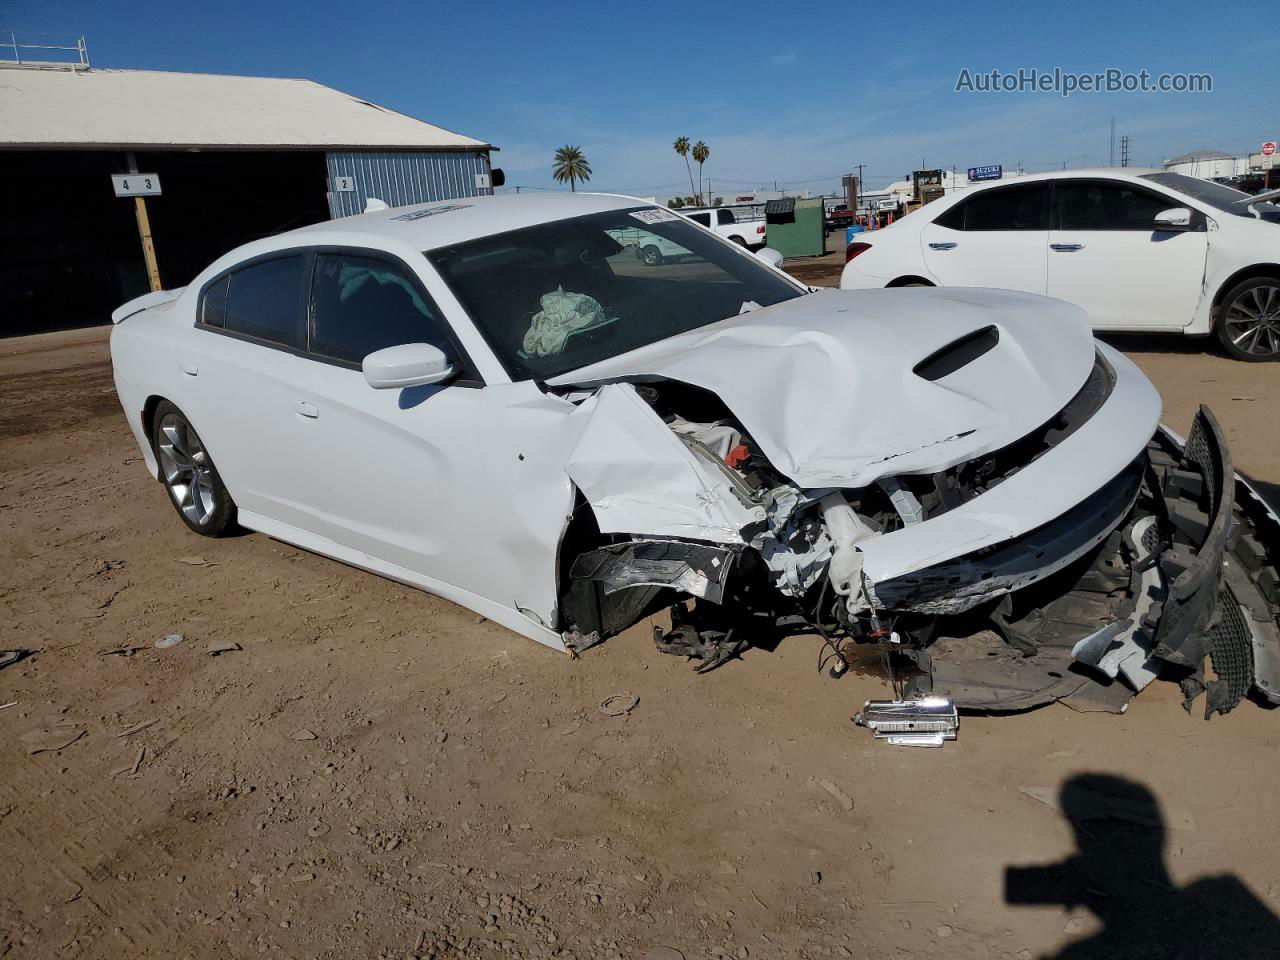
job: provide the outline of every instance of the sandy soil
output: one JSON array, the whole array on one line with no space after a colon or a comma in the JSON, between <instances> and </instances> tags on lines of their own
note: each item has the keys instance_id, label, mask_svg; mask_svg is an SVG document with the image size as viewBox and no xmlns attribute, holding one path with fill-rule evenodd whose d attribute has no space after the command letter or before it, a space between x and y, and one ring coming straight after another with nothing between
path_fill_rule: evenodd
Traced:
<instances>
[{"instance_id":1,"label":"sandy soil","mask_svg":"<svg viewBox=\"0 0 1280 960\"><path fill-rule=\"evenodd\" d=\"M253 534L213 542L190 535L144 470L114 398L103 330L0 342L0 647L36 651L0 674L0 957L719 957L799 957L1276 956L1278 939L1264 940L1280 904L1279 714L1249 703L1210 723L1184 713L1172 684L1153 685L1120 717L1050 708L1007 718L965 717L959 740L935 752L878 745L848 720L866 698L886 693L872 670L836 681L816 673L817 640L798 637L703 677L654 650L645 624L572 662L443 601ZM1120 342L1164 391L1169 423L1185 430L1197 402L1210 402L1226 426L1239 465L1270 485L1280 482L1276 421L1280 367L1232 363L1193 344L1154 339ZM1080 835L1046 802L1082 774L1116 775L1147 787L1161 803L1168 832L1105 820ZM1079 852L1066 881L1038 885L1006 868L1061 862ZM599 704L618 692L640 698L629 715L605 717ZM1188 946L1196 933L1214 936L1210 948ZM154 642L177 632L184 641L162 650ZM211 656L219 642L241 649Z\"/></svg>"}]
</instances>

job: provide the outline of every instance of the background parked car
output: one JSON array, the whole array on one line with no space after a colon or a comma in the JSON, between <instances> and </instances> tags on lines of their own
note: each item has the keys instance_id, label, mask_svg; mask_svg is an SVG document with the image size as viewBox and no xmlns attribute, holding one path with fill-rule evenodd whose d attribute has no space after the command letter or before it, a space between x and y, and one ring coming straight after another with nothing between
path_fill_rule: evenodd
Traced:
<instances>
[{"instance_id":1,"label":"background parked car","mask_svg":"<svg viewBox=\"0 0 1280 960\"><path fill-rule=\"evenodd\" d=\"M1280 360L1280 209L1270 202L1280 191L1256 198L1213 182L1171 173L1130 168L1039 174L963 190L939 200L870 237L849 245L840 287L848 289L916 285L988 286L1045 294L1078 304L1086 310L1095 329L1119 331L1163 331L1195 335L1214 333L1228 354L1243 360Z\"/></svg>"},{"instance_id":2,"label":"background parked car","mask_svg":"<svg viewBox=\"0 0 1280 960\"><path fill-rule=\"evenodd\" d=\"M754 249L766 245L766 225L764 219L749 219L741 218L731 209L721 207L701 210L681 210L680 212L701 225L707 227L717 234L742 246Z\"/></svg>"}]
</instances>

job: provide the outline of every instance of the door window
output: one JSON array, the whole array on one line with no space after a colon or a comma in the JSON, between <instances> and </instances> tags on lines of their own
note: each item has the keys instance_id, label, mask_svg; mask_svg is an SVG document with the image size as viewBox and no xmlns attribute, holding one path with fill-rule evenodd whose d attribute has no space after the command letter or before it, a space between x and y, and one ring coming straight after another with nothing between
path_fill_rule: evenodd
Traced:
<instances>
[{"instance_id":1,"label":"door window","mask_svg":"<svg viewBox=\"0 0 1280 960\"><path fill-rule=\"evenodd\" d=\"M1062 230L1125 230L1149 232L1153 230L1155 215L1168 208L1182 205L1171 199L1120 182L1083 181L1058 183L1054 196L1058 212L1058 228Z\"/></svg>"},{"instance_id":2,"label":"door window","mask_svg":"<svg viewBox=\"0 0 1280 960\"><path fill-rule=\"evenodd\" d=\"M300 298L303 270L303 256L290 256L262 261L231 273L226 279L227 285L221 295L224 300L224 326L227 331L243 334L282 345L301 348L300 321ZM210 296L215 288L210 288L206 295L206 306L210 306Z\"/></svg>"},{"instance_id":3,"label":"door window","mask_svg":"<svg viewBox=\"0 0 1280 960\"><path fill-rule=\"evenodd\" d=\"M200 322L206 326L223 327L224 323L229 282L229 276L224 276L207 288L203 296L200 313Z\"/></svg>"},{"instance_id":4,"label":"door window","mask_svg":"<svg viewBox=\"0 0 1280 960\"><path fill-rule=\"evenodd\" d=\"M689 214L690 219L706 227L710 227L710 214L707 212Z\"/></svg>"},{"instance_id":5,"label":"door window","mask_svg":"<svg viewBox=\"0 0 1280 960\"><path fill-rule=\"evenodd\" d=\"M428 343L441 349L454 360L458 358L445 333L445 327L436 310L400 268L381 260L348 254L318 254L315 259L310 310L310 352L330 358L358 364L370 353L387 347L411 343Z\"/></svg>"},{"instance_id":6,"label":"door window","mask_svg":"<svg viewBox=\"0 0 1280 960\"><path fill-rule=\"evenodd\" d=\"M735 217L732 211L723 209L717 210L717 223L721 225L736 223Z\"/></svg>"},{"instance_id":7,"label":"door window","mask_svg":"<svg viewBox=\"0 0 1280 960\"><path fill-rule=\"evenodd\" d=\"M968 231L1044 231L1048 229L1048 208L1049 186L1044 182L982 191L942 216L949 221L942 225ZM963 210L963 226L958 226L955 217L955 210Z\"/></svg>"}]
</instances>

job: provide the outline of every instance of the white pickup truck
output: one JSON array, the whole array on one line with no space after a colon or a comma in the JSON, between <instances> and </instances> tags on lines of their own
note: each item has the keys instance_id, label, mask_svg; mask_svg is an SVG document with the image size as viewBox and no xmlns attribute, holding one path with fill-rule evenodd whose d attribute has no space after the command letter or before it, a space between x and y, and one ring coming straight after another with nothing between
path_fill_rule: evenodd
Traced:
<instances>
[{"instance_id":1,"label":"white pickup truck","mask_svg":"<svg viewBox=\"0 0 1280 960\"><path fill-rule=\"evenodd\" d=\"M682 209L679 212L723 237L750 249L756 249L766 244L766 225L764 219L739 219L733 210L723 207L692 210Z\"/></svg>"}]
</instances>

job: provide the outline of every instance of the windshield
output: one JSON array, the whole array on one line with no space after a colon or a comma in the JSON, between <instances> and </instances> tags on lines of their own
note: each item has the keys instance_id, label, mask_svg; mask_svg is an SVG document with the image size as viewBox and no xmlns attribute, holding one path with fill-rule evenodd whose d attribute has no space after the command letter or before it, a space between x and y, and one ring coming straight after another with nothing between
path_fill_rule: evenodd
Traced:
<instances>
[{"instance_id":1,"label":"windshield","mask_svg":"<svg viewBox=\"0 0 1280 960\"><path fill-rule=\"evenodd\" d=\"M1165 172L1143 175L1142 179L1176 190L1226 213L1253 219L1256 215L1251 211L1249 202L1250 195L1219 183L1180 174ZM1264 219L1273 220L1280 218L1280 207L1272 203L1266 202L1251 205Z\"/></svg>"},{"instance_id":2,"label":"windshield","mask_svg":"<svg viewBox=\"0 0 1280 960\"><path fill-rule=\"evenodd\" d=\"M738 314L800 296L804 291L769 267L743 254L708 232L661 208L646 207L582 216L512 231L426 252L513 380L545 379Z\"/></svg>"}]
</instances>

